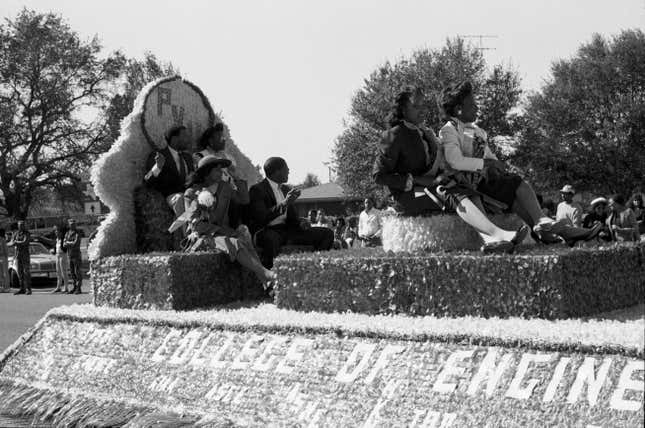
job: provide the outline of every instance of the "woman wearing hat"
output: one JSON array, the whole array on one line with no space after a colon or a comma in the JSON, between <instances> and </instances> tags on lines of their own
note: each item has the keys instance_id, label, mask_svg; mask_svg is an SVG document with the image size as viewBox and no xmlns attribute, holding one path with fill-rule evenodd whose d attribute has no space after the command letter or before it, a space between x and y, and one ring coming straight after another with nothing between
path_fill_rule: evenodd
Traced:
<instances>
[{"instance_id":1,"label":"woman wearing hat","mask_svg":"<svg viewBox=\"0 0 645 428\"><path fill-rule=\"evenodd\" d=\"M590 208L590 212L585 216L582 224L584 228L590 229L598 224L602 225L602 229L598 236L600 238L607 241L611 241L611 234L605 223L607 218L607 200L603 197L598 197L591 201Z\"/></svg>"},{"instance_id":2,"label":"woman wearing hat","mask_svg":"<svg viewBox=\"0 0 645 428\"><path fill-rule=\"evenodd\" d=\"M199 161L197 169L189 179L185 196L190 201L190 207L187 214L190 219L189 232L195 248L202 242L209 246L229 254L231 261L237 260L240 264L255 273L258 278L265 284L269 281L275 279L275 274L262 265L252 243L248 229L242 225L235 230L230 227L228 211L231 201L240 204L249 204L249 196L246 181L239 179L234 179L236 189L222 179L223 169L231 165L231 160L209 156L205 156Z\"/></svg>"},{"instance_id":3,"label":"woman wearing hat","mask_svg":"<svg viewBox=\"0 0 645 428\"><path fill-rule=\"evenodd\" d=\"M477 118L478 108L471 83L467 81L444 89L442 95L441 106L448 121L442 128L439 135L448 173L461 183L472 186L480 193L505 205L507 210L515 213L532 228L534 238L544 243L551 243L559 241L554 234L563 238L570 245L574 245L576 241L590 239L596 236L601 231L599 227L589 230L569 226L546 217L542 212L535 193L529 184L517 175L508 173L505 164L496 158L487 143L487 133L473 123Z\"/></svg>"}]
</instances>

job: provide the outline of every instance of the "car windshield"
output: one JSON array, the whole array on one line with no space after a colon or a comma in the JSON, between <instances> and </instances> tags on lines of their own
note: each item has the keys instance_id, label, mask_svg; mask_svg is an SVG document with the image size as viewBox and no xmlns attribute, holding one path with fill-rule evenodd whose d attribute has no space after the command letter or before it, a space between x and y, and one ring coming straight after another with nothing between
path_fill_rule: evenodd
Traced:
<instances>
[{"instance_id":1,"label":"car windshield","mask_svg":"<svg viewBox=\"0 0 645 428\"><path fill-rule=\"evenodd\" d=\"M30 254L33 255L46 254L50 254L48 250L42 244L38 243L30 243L29 250L30 248Z\"/></svg>"}]
</instances>

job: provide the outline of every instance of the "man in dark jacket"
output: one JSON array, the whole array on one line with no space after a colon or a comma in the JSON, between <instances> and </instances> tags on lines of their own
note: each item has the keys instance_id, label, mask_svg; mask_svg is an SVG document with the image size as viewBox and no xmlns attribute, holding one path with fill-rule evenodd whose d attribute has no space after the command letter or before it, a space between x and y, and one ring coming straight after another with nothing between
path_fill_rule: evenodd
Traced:
<instances>
[{"instance_id":1,"label":"man in dark jacket","mask_svg":"<svg viewBox=\"0 0 645 428\"><path fill-rule=\"evenodd\" d=\"M144 178L147 185L158 191L165 197L168 204L173 210L176 216L180 215L185 211L183 195L187 177L194 169L193 159L189 152L190 146L190 139L187 128L183 126L174 126L167 132L165 137L168 144L164 149L152 152L148 158L146 165L147 173Z\"/></svg>"},{"instance_id":2,"label":"man in dark jacket","mask_svg":"<svg viewBox=\"0 0 645 428\"><path fill-rule=\"evenodd\" d=\"M24 221L18 221L17 226L18 230L14 233L11 244L15 246L15 258L16 268L20 284L20 289L13 294L32 294L31 286L30 265L30 253L29 249L30 239L30 232L26 229Z\"/></svg>"},{"instance_id":3,"label":"man in dark jacket","mask_svg":"<svg viewBox=\"0 0 645 428\"><path fill-rule=\"evenodd\" d=\"M81 294L81 288L82 278L81 265L82 261L80 248L81 240L81 235L77 229L75 220L71 219L68 221L69 229L65 236L63 246L67 252L69 259L69 266L74 288L68 293Z\"/></svg>"},{"instance_id":4,"label":"man in dark jacket","mask_svg":"<svg viewBox=\"0 0 645 428\"><path fill-rule=\"evenodd\" d=\"M311 245L316 250L327 250L331 249L334 239L333 231L329 228L319 227L309 227L308 223L299 219L293 204L300 195L300 190L295 188L289 189L285 184L288 179L289 169L284 159L277 157L271 157L264 163L265 179L251 187L249 212L250 228L256 239L256 245L262 249L261 259L265 267L269 269L273 268L273 261L279 252L281 246L288 244L299 245Z\"/></svg>"}]
</instances>

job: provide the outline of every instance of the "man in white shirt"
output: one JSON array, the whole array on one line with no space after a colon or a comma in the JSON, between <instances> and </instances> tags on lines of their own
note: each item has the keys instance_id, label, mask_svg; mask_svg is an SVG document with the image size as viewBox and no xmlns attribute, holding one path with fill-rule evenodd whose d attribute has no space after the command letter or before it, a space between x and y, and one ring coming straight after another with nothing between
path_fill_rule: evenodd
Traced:
<instances>
[{"instance_id":1,"label":"man in white shirt","mask_svg":"<svg viewBox=\"0 0 645 428\"><path fill-rule=\"evenodd\" d=\"M363 242L365 246L376 246L381 245L381 235L382 231L381 220L381 215L380 211L376 209L372 198L366 198L364 201L364 210L360 213L359 218L358 233L359 239Z\"/></svg>"},{"instance_id":2,"label":"man in white shirt","mask_svg":"<svg viewBox=\"0 0 645 428\"><path fill-rule=\"evenodd\" d=\"M289 189L285 183L288 181L289 169L284 159L277 157L271 157L264 163L265 179L251 187L249 191L250 201L249 209L250 227L252 233L256 238L256 245L262 249L261 258L263 264L268 270L272 268L274 259L283 245L311 245L315 251L330 250L334 241L334 235L332 229L317 227L310 227L307 221L299 218L293 204L300 195L300 191L295 188Z\"/></svg>"},{"instance_id":3,"label":"man in white shirt","mask_svg":"<svg viewBox=\"0 0 645 428\"><path fill-rule=\"evenodd\" d=\"M573 186L566 184L560 191L562 202L558 205L556 215L556 221L565 221L569 226L582 227L582 215L583 211L581 206L577 202L573 202L573 198L575 194L575 190Z\"/></svg>"}]
</instances>

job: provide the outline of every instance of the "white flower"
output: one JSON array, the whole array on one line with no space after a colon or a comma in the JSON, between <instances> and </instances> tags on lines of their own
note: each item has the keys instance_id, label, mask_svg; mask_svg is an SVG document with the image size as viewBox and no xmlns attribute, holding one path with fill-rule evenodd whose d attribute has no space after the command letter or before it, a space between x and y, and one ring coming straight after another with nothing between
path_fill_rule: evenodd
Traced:
<instances>
[{"instance_id":1,"label":"white flower","mask_svg":"<svg viewBox=\"0 0 645 428\"><path fill-rule=\"evenodd\" d=\"M216 198L210 191L206 190L202 190L198 195L197 199L200 206L209 207L207 208L214 206L216 201Z\"/></svg>"}]
</instances>

